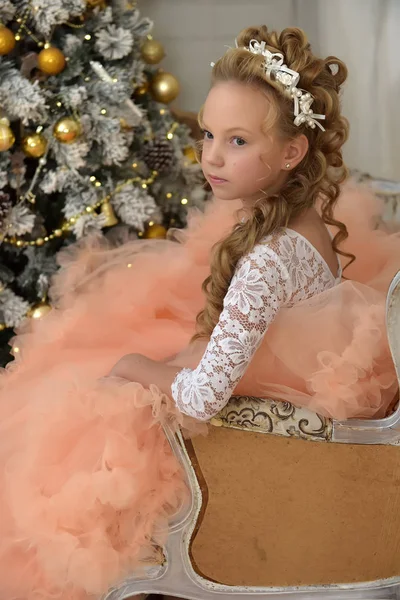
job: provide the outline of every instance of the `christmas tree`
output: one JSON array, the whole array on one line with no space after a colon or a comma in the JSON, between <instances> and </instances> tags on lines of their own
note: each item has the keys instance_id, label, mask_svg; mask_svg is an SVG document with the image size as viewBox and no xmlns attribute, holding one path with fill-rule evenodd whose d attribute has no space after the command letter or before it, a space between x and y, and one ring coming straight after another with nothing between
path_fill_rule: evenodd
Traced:
<instances>
[{"instance_id":1,"label":"christmas tree","mask_svg":"<svg viewBox=\"0 0 400 600\"><path fill-rule=\"evenodd\" d=\"M116 244L131 237L165 237L167 228L184 226L187 207L204 201L203 181L196 160L188 128L176 121L167 105L178 96L179 84L174 75L162 71L158 65L164 56L163 46L151 37L152 21L141 17L135 5L123 0L0 0L0 363L4 364L10 359L8 342L15 328L27 317L40 318L51 308L47 294L51 278L57 269L57 254L64 246L92 233L104 235Z\"/></svg>"}]
</instances>

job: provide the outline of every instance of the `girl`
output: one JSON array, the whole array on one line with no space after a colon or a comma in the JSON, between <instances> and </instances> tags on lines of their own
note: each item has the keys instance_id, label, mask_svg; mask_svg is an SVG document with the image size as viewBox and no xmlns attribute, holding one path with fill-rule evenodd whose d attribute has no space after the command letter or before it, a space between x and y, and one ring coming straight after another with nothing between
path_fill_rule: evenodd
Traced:
<instances>
[{"instance_id":1,"label":"girl","mask_svg":"<svg viewBox=\"0 0 400 600\"><path fill-rule=\"evenodd\" d=\"M269 396L303 405L335 418L383 416L396 392L396 378L385 339L384 308L387 286L400 265L400 238L375 229L372 218L380 215L374 200L356 190L347 190L334 210L346 172L340 152L349 128L340 113L339 93L347 68L337 58L317 59L300 29L286 29L279 35L263 27L246 29L213 69L213 85L199 118L205 134L200 152L204 173L216 197L204 216L194 215L179 244L172 242L133 242L116 249L102 249L94 239L90 246L66 253L52 290L59 307L40 322L27 324L15 340L17 360L3 373L0 397L0 596L9 599L86 598L100 596L114 583L131 573L163 542L168 516L186 494L182 476L165 440L161 425L167 418L171 426L192 428L216 414L234 392ZM341 259L348 265L342 282ZM200 292L203 279L206 301Z\"/></svg>"}]
</instances>

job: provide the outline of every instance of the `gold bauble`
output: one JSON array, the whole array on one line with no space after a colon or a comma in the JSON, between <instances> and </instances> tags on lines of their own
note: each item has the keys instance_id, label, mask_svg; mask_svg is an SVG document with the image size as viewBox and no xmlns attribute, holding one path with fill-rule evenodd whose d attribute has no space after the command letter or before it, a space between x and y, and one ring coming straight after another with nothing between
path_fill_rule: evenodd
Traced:
<instances>
[{"instance_id":1,"label":"gold bauble","mask_svg":"<svg viewBox=\"0 0 400 600\"><path fill-rule=\"evenodd\" d=\"M22 143L22 148L24 153L28 156L34 158L40 158L45 154L47 146L47 142L46 138L42 135L38 133L32 133L23 138Z\"/></svg>"},{"instance_id":2,"label":"gold bauble","mask_svg":"<svg viewBox=\"0 0 400 600\"><path fill-rule=\"evenodd\" d=\"M81 127L78 121L71 117L63 117L55 124L53 132L56 139L61 143L69 144L75 142L81 133Z\"/></svg>"},{"instance_id":3,"label":"gold bauble","mask_svg":"<svg viewBox=\"0 0 400 600\"><path fill-rule=\"evenodd\" d=\"M173 101L178 95L180 90L180 86L178 81L175 76L170 73L162 71L156 74L153 78L151 82L151 91L153 96L156 101L167 104Z\"/></svg>"},{"instance_id":4,"label":"gold bauble","mask_svg":"<svg viewBox=\"0 0 400 600\"><path fill-rule=\"evenodd\" d=\"M111 227L117 224L118 224L118 220L114 212L113 208L109 202L104 202L101 207L101 214L105 216L106 220L105 225L102 226L104 227Z\"/></svg>"},{"instance_id":5,"label":"gold bauble","mask_svg":"<svg viewBox=\"0 0 400 600\"><path fill-rule=\"evenodd\" d=\"M56 75L62 72L66 65L66 60L64 55L58 48L54 47L44 48L39 54L38 57L38 66L41 71L46 74L51 75Z\"/></svg>"},{"instance_id":6,"label":"gold bauble","mask_svg":"<svg viewBox=\"0 0 400 600\"><path fill-rule=\"evenodd\" d=\"M12 130L7 123L3 122L5 123L0 123L0 152L8 150L13 145L15 141L15 137Z\"/></svg>"},{"instance_id":7,"label":"gold bauble","mask_svg":"<svg viewBox=\"0 0 400 600\"><path fill-rule=\"evenodd\" d=\"M145 239L165 239L167 234L167 231L164 226L154 223L156 224L149 225L144 235Z\"/></svg>"},{"instance_id":8,"label":"gold bauble","mask_svg":"<svg viewBox=\"0 0 400 600\"><path fill-rule=\"evenodd\" d=\"M194 147L192 146L187 146L183 149L183 153L186 159L191 163L196 163L197 161L196 152Z\"/></svg>"},{"instance_id":9,"label":"gold bauble","mask_svg":"<svg viewBox=\"0 0 400 600\"><path fill-rule=\"evenodd\" d=\"M27 313L28 317L35 319L39 319L46 315L46 314L52 310L52 307L45 301L43 301L33 306Z\"/></svg>"},{"instance_id":10,"label":"gold bauble","mask_svg":"<svg viewBox=\"0 0 400 600\"><path fill-rule=\"evenodd\" d=\"M146 81L142 83L142 84L135 88L134 93L137 96L143 96L148 93L149 89L149 83L150 82Z\"/></svg>"},{"instance_id":11,"label":"gold bauble","mask_svg":"<svg viewBox=\"0 0 400 600\"><path fill-rule=\"evenodd\" d=\"M153 39L147 39L143 44L141 48L141 55L145 63L153 65L159 63L165 56L165 52L163 47L161 43Z\"/></svg>"},{"instance_id":12,"label":"gold bauble","mask_svg":"<svg viewBox=\"0 0 400 600\"><path fill-rule=\"evenodd\" d=\"M5 55L10 53L14 49L16 41L14 35L12 31L6 27L0 25L0 55Z\"/></svg>"}]
</instances>

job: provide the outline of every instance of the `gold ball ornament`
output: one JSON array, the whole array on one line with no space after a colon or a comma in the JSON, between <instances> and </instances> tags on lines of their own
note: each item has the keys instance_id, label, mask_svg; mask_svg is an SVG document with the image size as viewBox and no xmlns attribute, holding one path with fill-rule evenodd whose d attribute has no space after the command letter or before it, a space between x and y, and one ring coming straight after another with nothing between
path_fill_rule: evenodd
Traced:
<instances>
[{"instance_id":1,"label":"gold ball ornament","mask_svg":"<svg viewBox=\"0 0 400 600\"><path fill-rule=\"evenodd\" d=\"M153 65L159 63L165 56L165 52L163 47L161 43L156 40L152 39L147 39L143 44L141 48L141 55L145 63Z\"/></svg>"},{"instance_id":2,"label":"gold ball ornament","mask_svg":"<svg viewBox=\"0 0 400 600\"><path fill-rule=\"evenodd\" d=\"M144 82L134 89L134 95L138 97L143 96L148 93L149 89L150 86L148 81L146 81Z\"/></svg>"},{"instance_id":3,"label":"gold ball ornament","mask_svg":"<svg viewBox=\"0 0 400 600\"><path fill-rule=\"evenodd\" d=\"M13 32L8 28L4 26L0 26L0 55L6 55L10 53L14 49L16 42Z\"/></svg>"},{"instance_id":4,"label":"gold ball ornament","mask_svg":"<svg viewBox=\"0 0 400 600\"><path fill-rule=\"evenodd\" d=\"M66 60L64 55L58 48L54 47L44 48L39 54L38 57L38 66L41 71L46 74L51 75L56 75L62 72L66 65Z\"/></svg>"},{"instance_id":5,"label":"gold ball ornament","mask_svg":"<svg viewBox=\"0 0 400 600\"><path fill-rule=\"evenodd\" d=\"M12 130L6 122L2 122L0 125L0 152L9 150L15 141L15 137Z\"/></svg>"},{"instance_id":6,"label":"gold ball ornament","mask_svg":"<svg viewBox=\"0 0 400 600\"><path fill-rule=\"evenodd\" d=\"M183 153L188 162L192 163L196 163L198 162L197 160L195 148L192 146L187 146L183 149Z\"/></svg>"},{"instance_id":7,"label":"gold ball ornament","mask_svg":"<svg viewBox=\"0 0 400 600\"><path fill-rule=\"evenodd\" d=\"M180 90L180 86L178 81L175 76L170 73L161 71L154 76L151 82L151 92L155 100L159 102L167 104L173 101L178 95Z\"/></svg>"},{"instance_id":8,"label":"gold ball ornament","mask_svg":"<svg viewBox=\"0 0 400 600\"><path fill-rule=\"evenodd\" d=\"M47 142L46 138L42 135L37 133L32 133L23 138L22 143L22 148L24 153L28 156L34 158L38 158L42 157L45 153L47 148Z\"/></svg>"},{"instance_id":9,"label":"gold ball ornament","mask_svg":"<svg viewBox=\"0 0 400 600\"><path fill-rule=\"evenodd\" d=\"M28 311L27 315L31 318L36 320L41 318L51 311L53 309L52 308L47 302L43 301L35 305Z\"/></svg>"},{"instance_id":10,"label":"gold ball ornament","mask_svg":"<svg viewBox=\"0 0 400 600\"><path fill-rule=\"evenodd\" d=\"M55 124L53 132L55 137L60 143L69 144L75 142L81 134L81 127L78 121L71 117L64 117Z\"/></svg>"},{"instance_id":11,"label":"gold ball ornament","mask_svg":"<svg viewBox=\"0 0 400 600\"><path fill-rule=\"evenodd\" d=\"M167 231L165 227L159 224L155 223L153 224L148 226L148 227L144 235L144 238L149 239L165 239L167 234Z\"/></svg>"}]
</instances>

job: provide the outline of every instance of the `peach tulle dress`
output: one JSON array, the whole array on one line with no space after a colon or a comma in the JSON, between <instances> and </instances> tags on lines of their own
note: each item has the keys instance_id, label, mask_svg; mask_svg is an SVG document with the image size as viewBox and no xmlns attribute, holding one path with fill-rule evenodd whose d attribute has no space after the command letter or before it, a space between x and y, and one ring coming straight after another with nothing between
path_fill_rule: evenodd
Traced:
<instances>
[{"instance_id":1,"label":"peach tulle dress","mask_svg":"<svg viewBox=\"0 0 400 600\"><path fill-rule=\"evenodd\" d=\"M15 361L1 373L0 404L0 598L10 600L84 600L100 597L111 586L139 567L165 538L168 516L187 494L178 463L170 451L162 430L162 422L196 431L196 423L179 410L173 400L152 386L147 390L137 383L115 378L101 379L123 355L138 352L157 360L178 353L177 365L194 370L203 356L207 341L188 345L195 330L195 319L204 302L201 285L208 273L211 247L231 228L237 216L238 203L212 201L204 214L192 214L187 230L175 234L179 241L132 241L112 250L94 239L64 251L51 293L58 306L41 321L31 321L22 327L13 343L20 348ZM347 224L350 235L342 248L355 254L358 260L345 272L346 279L291 307L280 309L235 391L283 399L336 418L383 416L398 390L385 330L385 298L389 283L400 266L400 236L377 227L381 206L366 190L348 185L344 190L335 216Z\"/></svg>"}]
</instances>

